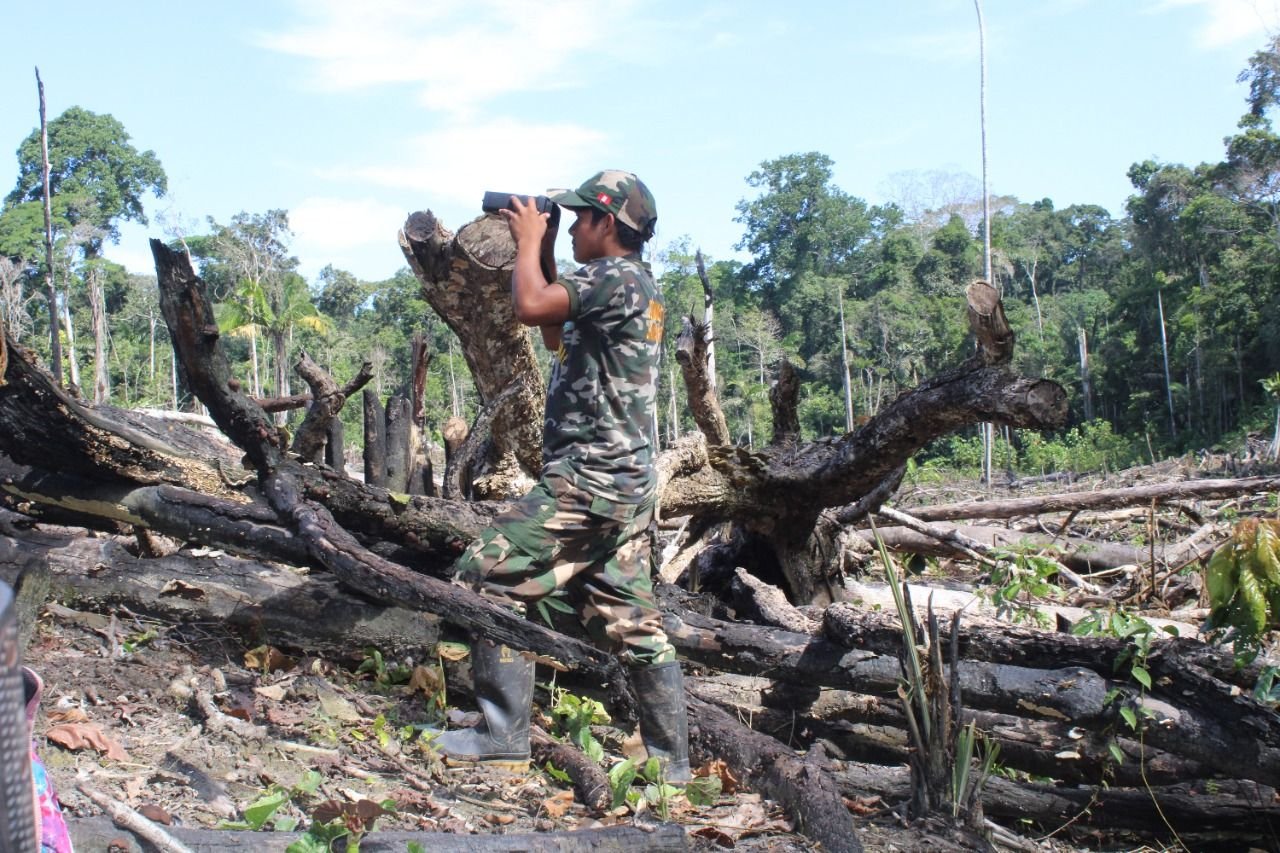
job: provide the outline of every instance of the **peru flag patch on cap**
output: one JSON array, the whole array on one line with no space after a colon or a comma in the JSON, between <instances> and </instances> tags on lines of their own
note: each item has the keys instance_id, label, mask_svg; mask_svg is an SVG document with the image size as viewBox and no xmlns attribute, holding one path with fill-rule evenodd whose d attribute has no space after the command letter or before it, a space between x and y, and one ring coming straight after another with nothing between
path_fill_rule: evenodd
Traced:
<instances>
[{"instance_id":1,"label":"peru flag patch on cap","mask_svg":"<svg viewBox=\"0 0 1280 853\"><path fill-rule=\"evenodd\" d=\"M612 198L606 193L601 192L597 194L597 201L602 204L607 205L612 205Z\"/></svg>"}]
</instances>

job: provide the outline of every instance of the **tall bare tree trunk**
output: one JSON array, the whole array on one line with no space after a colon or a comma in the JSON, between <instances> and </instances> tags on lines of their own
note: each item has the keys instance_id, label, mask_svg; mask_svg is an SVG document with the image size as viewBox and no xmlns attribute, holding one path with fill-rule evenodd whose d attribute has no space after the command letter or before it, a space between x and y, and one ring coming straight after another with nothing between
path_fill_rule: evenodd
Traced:
<instances>
[{"instance_id":1,"label":"tall bare tree trunk","mask_svg":"<svg viewBox=\"0 0 1280 853\"><path fill-rule=\"evenodd\" d=\"M74 326L70 308L69 293L65 293L62 302L67 338L67 360L71 383L77 387L82 388L79 368L76 353L76 343Z\"/></svg>"},{"instance_id":2,"label":"tall bare tree trunk","mask_svg":"<svg viewBox=\"0 0 1280 853\"><path fill-rule=\"evenodd\" d=\"M100 271L96 265L90 265L86 272L91 310L91 320L94 343L94 366L93 399L96 405L109 401L111 391L107 358L107 322L105 314L105 301L100 279Z\"/></svg>"},{"instance_id":3,"label":"tall bare tree trunk","mask_svg":"<svg viewBox=\"0 0 1280 853\"><path fill-rule=\"evenodd\" d=\"M271 335L274 351L274 375L277 397L287 397L290 393L288 377L285 335L282 331L274 331ZM280 411L275 414L276 424L282 426L287 423L288 411Z\"/></svg>"},{"instance_id":4,"label":"tall bare tree trunk","mask_svg":"<svg viewBox=\"0 0 1280 853\"><path fill-rule=\"evenodd\" d=\"M1091 382L1091 375L1089 363L1086 330L1082 327L1078 327L1078 345L1085 421L1091 421L1094 417Z\"/></svg>"},{"instance_id":5,"label":"tall bare tree trunk","mask_svg":"<svg viewBox=\"0 0 1280 853\"><path fill-rule=\"evenodd\" d=\"M1171 438L1177 439L1176 418L1172 394L1167 335L1165 318L1162 300L1162 291L1157 289L1157 304L1161 335L1163 362L1166 385L1166 392L1170 421Z\"/></svg>"},{"instance_id":6,"label":"tall bare tree trunk","mask_svg":"<svg viewBox=\"0 0 1280 853\"><path fill-rule=\"evenodd\" d=\"M252 373L252 385L254 397L263 397L260 376L256 326L251 325L249 330L250 338Z\"/></svg>"},{"instance_id":7,"label":"tall bare tree trunk","mask_svg":"<svg viewBox=\"0 0 1280 853\"><path fill-rule=\"evenodd\" d=\"M843 307L843 289L841 285L837 285L837 294L840 324L842 377L844 388L846 428L846 432L851 432L854 427L854 420L853 397L849 366L845 317Z\"/></svg>"},{"instance_id":8,"label":"tall bare tree trunk","mask_svg":"<svg viewBox=\"0 0 1280 853\"><path fill-rule=\"evenodd\" d=\"M43 84L37 67L35 71L38 86L41 135L43 198L43 209L45 233L46 267L45 282L50 321L51 371L59 384L64 383L58 302L54 276L54 260L51 209L50 174L45 96Z\"/></svg>"},{"instance_id":9,"label":"tall bare tree trunk","mask_svg":"<svg viewBox=\"0 0 1280 853\"><path fill-rule=\"evenodd\" d=\"M717 389L713 322L714 310L713 291L706 270L702 254L699 248L695 254L696 266L704 296L704 316L703 321L706 331L706 367L710 388L713 392Z\"/></svg>"},{"instance_id":10,"label":"tall bare tree trunk","mask_svg":"<svg viewBox=\"0 0 1280 853\"><path fill-rule=\"evenodd\" d=\"M679 435L679 428L674 360L668 358L668 385L670 397L669 404L669 414L667 436L669 444L674 442Z\"/></svg>"},{"instance_id":11,"label":"tall bare tree trunk","mask_svg":"<svg viewBox=\"0 0 1280 853\"><path fill-rule=\"evenodd\" d=\"M985 27L981 0L974 0L978 21L980 56L980 126L981 148L984 249L984 281L992 283L991 235L990 206L986 130L986 78ZM984 446L982 481L989 486L992 482L992 448L994 441L994 431L992 423L986 423L981 426Z\"/></svg>"},{"instance_id":12,"label":"tall bare tree trunk","mask_svg":"<svg viewBox=\"0 0 1280 853\"><path fill-rule=\"evenodd\" d=\"M153 310L149 315L149 367L148 382L150 394L155 394L156 362L156 316Z\"/></svg>"}]
</instances>

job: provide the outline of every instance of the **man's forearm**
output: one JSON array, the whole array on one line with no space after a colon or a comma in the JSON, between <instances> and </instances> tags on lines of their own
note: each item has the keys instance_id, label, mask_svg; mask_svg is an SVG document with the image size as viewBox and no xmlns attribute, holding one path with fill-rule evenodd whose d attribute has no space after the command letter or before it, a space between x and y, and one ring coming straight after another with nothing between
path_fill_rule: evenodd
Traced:
<instances>
[{"instance_id":1,"label":"man's forearm","mask_svg":"<svg viewBox=\"0 0 1280 853\"><path fill-rule=\"evenodd\" d=\"M549 352L556 353L560 348L562 341L560 325L545 325L540 327L542 338L544 345Z\"/></svg>"}]
</instances>

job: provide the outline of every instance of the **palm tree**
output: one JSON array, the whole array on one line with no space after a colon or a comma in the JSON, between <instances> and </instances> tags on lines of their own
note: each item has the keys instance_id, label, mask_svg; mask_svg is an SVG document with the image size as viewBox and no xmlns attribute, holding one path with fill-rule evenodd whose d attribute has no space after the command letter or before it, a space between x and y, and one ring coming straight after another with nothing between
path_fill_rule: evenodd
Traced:
<instances>
[{"instance_id":1,"label":"palm tree","mask_svg":"<svg viewBox=\"0 0 1280 853\"><path fill-rule=\"evenodd\" d=\"M252 394L256 397L262 397L257 346L258 335L264 331L270 309L265 291L260 282L252 278L244 278L238 283L229 300L218 304L215 311L219 331L224 334L248 337L250 342L252 373Z\"/></svg>"}]
</instances>

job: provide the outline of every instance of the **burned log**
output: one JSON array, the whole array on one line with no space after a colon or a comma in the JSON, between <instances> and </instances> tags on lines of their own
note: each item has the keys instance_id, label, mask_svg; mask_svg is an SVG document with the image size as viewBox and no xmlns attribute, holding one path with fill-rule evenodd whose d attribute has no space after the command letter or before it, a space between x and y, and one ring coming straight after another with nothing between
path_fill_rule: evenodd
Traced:
<instances>
[{"instance_id":1,"label":"burned log","mask_svg":"<svg viewBox=\"0 0 1280 853\"><path fill-rule=\"evenodd\" d=\"M1206 842L1271 837L1280 818L1280 808L1275 789L1249 782L1200 780L1169 785L1130 788L1085 786L1075 787L1035 783L1018 783L993 775L982 790L982 807L987 816L1030 822L1049 831L1073 824L1082 828L1101 827L1111 830L1131 830L1165 838L1172 830L1182 834L1203 835ZM907 769L855 762L832 762L829 771L843 795L853 798L879 798L892 803L908 796L910 784Z\"/></svg>"},{"instance_id":2,"label":"burned log","mask_svg":"<svg viewBox=\"0 0 1280 853\"><path fill-rule=\"evenodd\" d=\"M386 427L382 408L379 404L376 394L370 389L365 389L362 394L364 435L365 440L363 453L364 481L368 485L387 488Z\"/></svg>"},{"instance_id":3,"label":"burned log","mask_svg":"<svg viewBox=\"0 0 1280 853\"><path fill-rule=\"evenodd\" d=\"M546 629L466 589L419 574L363 548L355 537L341 526L325 506L307 495L305 467L286 456L265 414L229 382L229 366L221 349L204 285L191 268L189 259L156 240L151 241L161 292L160 303L187 379L221 429L242 448L258 473L260 489L282 524L300 538L311 556L345 584L379 601L410 607L442 616L460 627L546 657L550 663L577 669L610 686L612 699L625 715L634 713L626 678L616 657L593 646Z\"/></svg>"},{"instance_id":4,"label":"burned log","mask_svg":"<svg viewBox=\"0 0 1280 853\"><path fill-rule=\"evenodd\" d=\"M102 613L123 605L132 613L176 623L191 621L228 624L255 645L263 635L282 647L301 649L336 660L346 660L363 648L375 647L393 654L410 651L418 660L427 656L439 637L439 621L416 610L375 603L341 590L335 578L325 573L302 573L238 558L207 548L150 558L132 554L124 537L86 536L83 531L64 528L22 529L0 520L0 578L11 584L25 571L46 577L51 595L66 605Z\"/></svg>"},{"instance_id":5,"label":"burned log","mask_svg":"<svg viewBox=\"0 0 1280 853\"><path fill-rule=\"evenodd\" d=\"M908 764L910 752L906 720L898 700L828 688L807 687L756 677L719 675L691 678L688 683L690 693L746 720L752 729L770 735L795 748L806 748L816 742L824 743L842 759L892 766ZM1138 787L1147 784L1171 784L1190 778L1206 778L1217 774L1197 762L1144 745L1129 737L1115 737L1066 721L1027 717L965 708L960 715L960 724L975 723L988 741L999 745L1001 766L1069 784L1109 784ZM1119 748L1125 760L1117 764L1111 746Z\"/></svg>"},{"instance_id":6,"label":"burned log","mask_svg":"<svg viewBox=\"0 0 1280 853\"><path fill-rule=\"evenodd\" d=\"M677 342L676 355L686 386L690 390L689 401L694 420L710 445L715 446L731 444L728 427L715 392L713 366L710 362L711 343L709 327L691 317L684 317L682 329Z\"/></svg>"},{"instance_id":7,"label":"burned log","mask_svg":"<svg viewBox=\"0 0 1280 853\"><path fill-rule=\"evenodd\" d=\"M357 374L342 388L304 352L295 366L296 371L307 383L311 390L312 403L294 438L291 450L305 461L321 462L321 455L329 435L329 426L350 396L365 385L372 377L372 362L365 361ZM345 471L340 463L336 470Z\"/></svg>"},{"instance_id":8,"label":"burned log","mask_svg":"<svg viewBox=\"0 0 1280 853\"><path fill-rule=\"evenodd\" d=\"M407 219L400 234L400 247L422 286L424 298L458 337L482 403L488 403L514 384L514 399L496 414L483 473L499 472L486 480L485 498L519 497L541 470L541 432L545 393L528 330L517 322L510 307L509 284L515 249L505 222L496 216L483 216L462 227L455 236L429 211L414 213Z\"/></svg>"},{"instance_id":9,"label":"burned log","mask_svg":"<svg viewBox=\"0 0 1280 853\"><path fill-rule=\"evenodd\" d=\"M376 830L361 835L358 848L365 853L403 853L414 845L434 853L678 853L689 850L683 827L676 824L662 824L653 828L614 826L558 832L497 834L488 835ZM180 827L167 827L166 831L193 853L223 853L228 850L255 850L259 853L282 853L312 837L302 832L261 832ZM131 850L146 849L132 831L118 827L107 818L77 818L69 821L71 839L77 850L107 850L126 843Z\"/></svg>"},{"instance_id":10,"label":"burned log","mask_svg":"<svg viewBox=\"0 0 1280 853\"><path fill-rule=\"evenodd\" d=\"M1168 503L1189 498L1210 499L1274 492L1280 488L1280 476L1260 476L1235 479L1201 479L1110 489L1062 493L1025 498L972 501L911 508L910 513L924 521L945 521L1005 518L1061 512L1110 509Z\"/></svg>"},{"instance_id":11,"label":"burned log","mask_svg":"<svg viewBox=\"0 0 1280 853\"><path fill-rule=\"evenodd\" d=\"M689 731L691 754L705 761L720 759L729 763L737 776L765 795L782 803L797 819L800 831L827 850L854 853L862 850L851 818L840 797L833 780L814 757L802 759L775 739L753 733L724 711L695 697L689 697L689 709L691 714Z\"/></svg>"}]
</instances>

